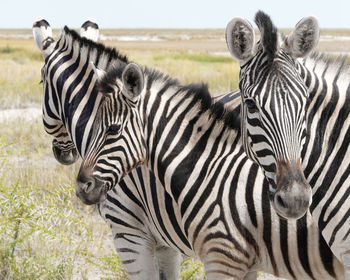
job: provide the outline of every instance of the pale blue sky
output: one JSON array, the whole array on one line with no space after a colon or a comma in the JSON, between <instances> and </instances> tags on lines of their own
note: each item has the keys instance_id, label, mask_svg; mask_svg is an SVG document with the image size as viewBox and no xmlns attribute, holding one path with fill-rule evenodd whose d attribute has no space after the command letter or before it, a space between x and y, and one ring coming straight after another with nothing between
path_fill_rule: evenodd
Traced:
<instances>
[{"instance_id":1,"label":"pale blue sky","mask_svg":"<svg viewBox=\"0 0 350 280\"><path fill-rule=\"evenodd\" d=\"M350 0L344 0L294 0L290 1L276 0L230 0L175 0L171 1L161 0L126 0L122 1L116 0L60 0L56 1L44 0L2 0L0 11L0 28L30 28L37 16L41 16L48 20L52 27L62 27L66 25L73 27L78 27L88 18L96 18L101 28L168 28L225 28L228 21L237 16L245 18L252 22L256 12L259 8L269 14L277 27L292 27L304 16L313 15L318 18L321 28L350 28Z\"/></svg>"}]
</instances>

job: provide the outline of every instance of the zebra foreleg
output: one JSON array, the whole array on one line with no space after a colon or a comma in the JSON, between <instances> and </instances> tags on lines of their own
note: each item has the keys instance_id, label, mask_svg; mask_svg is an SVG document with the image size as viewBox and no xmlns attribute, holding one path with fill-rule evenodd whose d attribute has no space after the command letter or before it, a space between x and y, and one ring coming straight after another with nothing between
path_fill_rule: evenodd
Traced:
<instances>
[{"instance_id":1,"label":"zebra foreleg","mask_svg":"<svg viewBox=\"0 0 350 280\"><path fill-rule=\"evenodd\" d=\"M115 247L120 259L123 264L125 270L130 280L159 280L159 271L158 262L155 255L155 243L152 237L146 236L145 232L139 232L137 233L120 233L115 235L114 242Z\"/></svg>"},{"instance_id":2,"label":"zebra foreleg","mask_svg":"<svg viewBox=\"0 0 350 280\"><path fill-rule=\"evenodd\" d=\"M182 255L179 251L169 247L165 247L163 246L156 249L156 255L158 260L159 268L160 280L175 280L179 279L179 274L181 263L183 262L183 258Z\"/></svg>"}]
</instances>

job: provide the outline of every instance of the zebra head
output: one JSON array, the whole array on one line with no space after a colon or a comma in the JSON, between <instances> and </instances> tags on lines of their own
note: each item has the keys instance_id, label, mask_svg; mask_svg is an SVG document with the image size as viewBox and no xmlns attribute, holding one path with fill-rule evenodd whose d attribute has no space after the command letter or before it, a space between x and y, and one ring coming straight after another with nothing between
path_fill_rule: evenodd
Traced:
<instances>
[{"instance_id":1,"label":"zebra head","mask_svg":"<svg viewBox=\"0 0 350 280\"><path fill-rule=\"evenodd\" d=\"M317 44L319 36L319 29L317 21L314 17L303 18L287 38L278 33L269 16L260 11L256 14L255 21L262 36L256 45L254 39L254 30L250 23L240 18L235 18L227 25L226 38L228 48L232 56L239 61L241 69L239 86L241 93L243 106L242 115L242 133L244 149L249 157L261 166L270 184L270 198L277 213L286 218L299 218L303 216L311 203L312 197L312 191L303 174L300 157L302 146L305 141L306 131L306 124L305 119L308 94L306 86L298 71L300 63L297 59L307 56Z\"/></svg>"},{"instance_id":2,"label":"zebra head","mask_svg":"<svg viewBox=\"0 0 350 280\"><path fill-rule=\"evenodd\" d=\"M53 136L52 147L53 154L58 162L65 165L69 165L74 163L78 160L79 155L75 146L61 119L52 111L54 110L58 111L58 108L53 108L47 103L43 101L43 121L46 132ZM33 31L34 39L45 60L45 64L42 69L41 74L41 80L43 84L44 94L51 94L52 90L50 87L50 82L47 73L47 62L46 58L50 56L53 52L57 43L52 36L52 30L49 24L45 19L39 18L33 23ZM81 36L91 40L96 41L98 37L99 32L97 23L89 20L81 26Z\"/></svg>"},{"instance_id":3,"label":"zebra head","mask_svg":"<svg viewBox=\"0 0 350 280\"><path fill-rule=\"evenodd\" d=\"M89 204L99 203L106 199L106 195L107 191L113 188L121 179L125 175L131 170L144 162L146 152L140 115L140 95L144 88L144 77L143 72L139 66L133 63L131 63L126 66L118 66L110 70L106 73L102 70L93 67L99 79L98 83L99 93L103 95L103 99L94 122L92 129L92 139L84 157L77 179L76 194L84 203Z\"/></svg>"}]
</instances>

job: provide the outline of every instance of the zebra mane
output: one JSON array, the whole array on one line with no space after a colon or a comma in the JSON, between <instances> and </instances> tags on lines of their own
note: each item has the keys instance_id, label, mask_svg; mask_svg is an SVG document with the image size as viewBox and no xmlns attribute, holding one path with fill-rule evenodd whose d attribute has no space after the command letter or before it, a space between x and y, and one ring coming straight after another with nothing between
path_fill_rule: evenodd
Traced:
<instances>
[{"instance_id":1,"label":"zebra mane","mask_svg":"<svg viewBox=\"0 0 350 280\"><path fill-rule=\"evenodd\" d=\"M304 60L306 61L310 59L314 61L315 61L316 64L320 63L324 63L328 67L332 67L340 71L344 71L350 74L350 63L349 59L350 57L347 55L333 56L328 54L317 52L313 52Z\"/></svg>"},{"instance_id":2,"label":"zebra mane","mask_svg":"<svg viewBox=\"0 0 350 280\"><path fill-rule=\"evenodd\" d=\"M227 110L222 101L214 102L206 83L192 83L185 85L181 85L178 80L157 70L146 67L143 70L148 91L151 88L152 84L157 82L161 82L163 88L167 89L171 87L176 87L177 94L185 94L186 97L190 97L201 102L200 114L209 111L210 116L218 120L223 121L224 125L231 129L240 131L240 113L236 110ZM106 93L110 92L114 89L112 87L115 83L117 78L121 78L125 65L114 65L98 83L99 92ZM160 94L164 94L164 91Z\"/></svg>"},{"instance_id":3,"label":"zebra mane","mask_svg":"<svg viewBox=\"0 0 350 280\"><path fill-rule=\"evenodd\" d=\"M94 54L93 62L97 65L104 70L108 69L109 66L115 62L121 62L126 64L129 63L127 56L120 53L114 48L107 47L100 43L97 43L89 39L81 37L75 30L72 30L65 26L62 33L61 38L66 40L67 42L71 42L72 46L80 49L80 54L84 53L87 55L87 59L89 59L93 52ZM99 63L99 59L107 60L103 63Z\"/></svg>"},{"instance_id":4,"label":"zebra mane","mask_svg":"<svg viewBox=\"0 0 350 280\"><path fill-rule=\"evenodd\" d=\"M271 18L268 15L261 11L258 11L255 16L255 22L257 25L260 32L261 38L260 40L264 49L264 51L268 54L269 60L271 63L273 61L275 54L277 50L278 38L277 29L272 22Z\"/></svg>"}]
</instances>

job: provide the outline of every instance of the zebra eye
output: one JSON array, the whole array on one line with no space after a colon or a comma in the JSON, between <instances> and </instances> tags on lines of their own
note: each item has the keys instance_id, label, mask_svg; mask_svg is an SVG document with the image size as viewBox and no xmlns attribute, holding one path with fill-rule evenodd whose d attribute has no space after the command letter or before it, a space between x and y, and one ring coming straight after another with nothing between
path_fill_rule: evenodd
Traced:
<instances>
[{"instance_id":1,"label":"zebra eye","mask_svg":"<svg viewBox=\"0 0 350 280\"><path fill-rule=\"evenodd\" d=\"M245 106L246 104L249 113L253 114L259 112L259 110L255 103L252 99L246 99L245 102Z\"/></svg>"},{"instance_id":2,"label":"zebra eye","mask_svg":"<svg viewBox=\"0 0 350 280\"><path fill-rule=\"evenodd\" d=\"M111 134L115 134L119 132L121 127L120 125L114 124L115 125L111 125L108 129L108 133Z\"/></svg>"}]
</instances>

